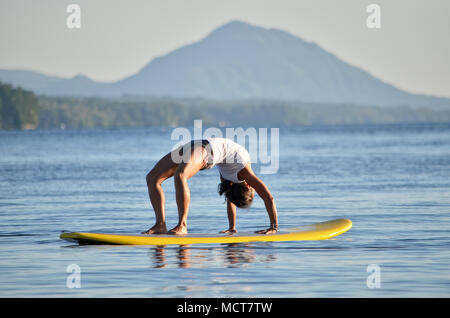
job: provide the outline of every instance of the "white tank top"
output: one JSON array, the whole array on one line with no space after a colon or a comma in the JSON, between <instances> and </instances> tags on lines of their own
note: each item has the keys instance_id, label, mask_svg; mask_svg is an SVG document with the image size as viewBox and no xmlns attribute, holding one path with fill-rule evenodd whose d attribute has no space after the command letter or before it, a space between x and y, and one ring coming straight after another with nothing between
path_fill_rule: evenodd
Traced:
<instances>
[{"instance_id":1,"label":"white tank top","mask_svg":"<svg viewBox=\"0 0 450 318\"><path fill-rule=\"evenodd\" d=\"M239 180L237 175L250 161L250 156L247 150L243 147L237 143L229 139L223 138L210 138L207 139L211 146L212 152L213 153L212 158L208 158L208 162L212 162L212 166L216 165L218 169L221 176L225 179L234 183L239 183L244 181Z\"/></svg>"}]
</instances>

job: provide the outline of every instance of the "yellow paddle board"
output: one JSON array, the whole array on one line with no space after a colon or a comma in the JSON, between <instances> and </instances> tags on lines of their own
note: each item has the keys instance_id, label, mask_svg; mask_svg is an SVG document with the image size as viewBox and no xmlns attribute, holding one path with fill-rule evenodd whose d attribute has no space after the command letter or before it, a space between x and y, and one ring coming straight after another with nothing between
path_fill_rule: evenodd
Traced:
<instances>
[{"instance_id":1,"label":"yellow paddle board","mask_svg":"<svg viewBox=\"0 0 450 318\"><path fill-rule=\"evenodd\" d=\"M143 235L109 234L76 232L62 233L59 238L81 244L101 244L136 245L167 245L174 244L183 245L187 244L230 243L257 242L284 241L319 240L328 239L341 234L349 230L352 226L352 222L348 219L337 219L303 226L297 228L284 231L279 231L274 234L241 233L227 234L198 234L176 235L161 234Z\"/></svg>"}]
</instances>

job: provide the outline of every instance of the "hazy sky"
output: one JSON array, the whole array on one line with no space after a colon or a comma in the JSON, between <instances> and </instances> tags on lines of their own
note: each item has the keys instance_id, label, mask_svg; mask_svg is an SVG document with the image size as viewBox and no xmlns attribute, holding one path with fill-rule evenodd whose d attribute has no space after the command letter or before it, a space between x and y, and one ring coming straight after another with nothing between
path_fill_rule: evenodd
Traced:
<instances>
[{"instance_id":1,"label":"hazy sky","mask_svg":"<svg viewBox=\"0 0 450 318\"><path fill-rule=\"evenodd\" d=\"M309 1L293 0L73 0L0 0L0 68L36 70L46 74L69 77L80 73L99 81L114 81L137 72L153 58L167 53L179 47L199 40L221 25L235 19L261 26L282 29L302 38L316 43L345 61L362 68L381 79L400 88L411 92L450 97L450 0L313 0ZM73 3L81 6L81 29L70 29L66 26L67 6ZM367 6L374 3L381 7L381 29L370 29L366 27Z\"/></svg>"}]
</instances>

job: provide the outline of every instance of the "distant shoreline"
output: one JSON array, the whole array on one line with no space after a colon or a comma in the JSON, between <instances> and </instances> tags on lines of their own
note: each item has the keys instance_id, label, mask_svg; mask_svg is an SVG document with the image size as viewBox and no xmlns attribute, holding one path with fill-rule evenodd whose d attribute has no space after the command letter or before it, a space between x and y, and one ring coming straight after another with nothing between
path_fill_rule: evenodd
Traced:
<instances>
[{"instance_id":1,"label":"distant shoreline","mask_svg":"<svg viewBox=\"0 0 450 318\"><path fill-rule=\"evenodd\" d=\"M201 120L205 126L226 127L289 127L317 125L432 123L450 123L450 107L446 108L425 107L400 105L387 107L364 105L312 103L307 102L259 99L225 100L217 100L201 98L183 98L130 96L117 98L54 96L37 96L30 91L0 83L0 130L20 129L25 130L59 128L111 128L191 126L194 120Z\"/></svg>"},{"instance_id":2,"label":"distant shoreline","mask_svg":"<svg viewBox=\"0 0 450 318\"><path fill-rule=\"evenodd\" d=\"M195 119L201 119L205 125L224 127L249 126L262 127L280 127L318 125L373 124L413 123L445 123L450 122L450 109L429 109L425 107L400 106L390 107L351 105L317 104L312 103L260 100L221 101L200 99L144 98L137 100L102 98L48 97L39 97L40 111L38 128L60 128L63 124L64 128L86 128L161 127L190 126Z\"/></svg>"}]
</instances>

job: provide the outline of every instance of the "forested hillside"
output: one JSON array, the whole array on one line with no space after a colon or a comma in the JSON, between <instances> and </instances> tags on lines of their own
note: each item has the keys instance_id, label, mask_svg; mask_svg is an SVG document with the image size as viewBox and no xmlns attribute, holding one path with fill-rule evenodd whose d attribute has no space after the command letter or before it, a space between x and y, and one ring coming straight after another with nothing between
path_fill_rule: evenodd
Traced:
<instances>
[{"instance_id":1,"label":"forested hillside","mask_svg":"<svg viewBox=\"0 0 450 318\"><path fill-rule=\"evenodd\" d=\"M38 100L34 93L30 91L24 90L21 88L16 88L8 84L0 83L0 129L35 129L38 125L38 121L39 107Z\"/></svg>"},{"instance_id":2,"label":"forested hillside","mask_svg":"<svg viewBox=\"0 0 450 318\"><path fill-rule=\"evenodd\" d=\"M199 98L125 97L118 98L84 97L59 97L37 96L32 92L0 83L0 129L99 128L143 127L161 127L192 126L195 119L201 119L204 126L229 127L277 127L319 124L323 125L405 123L430 122L450 122L450 109L442 110L401 106L387 108L383 107L342 104L316 104L297 101L257 100L253 99L226 101Z\"/></svg>"}]
</instances>

